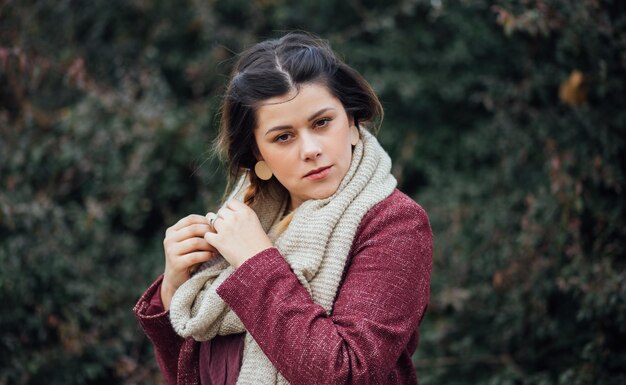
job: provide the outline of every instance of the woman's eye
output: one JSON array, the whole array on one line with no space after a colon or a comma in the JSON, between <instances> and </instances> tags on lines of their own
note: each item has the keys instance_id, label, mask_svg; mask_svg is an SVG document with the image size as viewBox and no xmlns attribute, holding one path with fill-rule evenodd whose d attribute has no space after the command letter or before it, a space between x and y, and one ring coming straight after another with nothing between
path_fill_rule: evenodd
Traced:
<instances>
[{"instance_id":1,"label":"woman's eye","mask_svg":"<svg viewBox=\"0 0 626 385\"><path fill-rule=\"evenodd\" d=\"M317 128L326 126L331 120L330 118L324 118L315 122L315 127Z\"/></svg>"},{"instance_id":2,"label":"woman's eye","mask_svg":"<svg viewBox=\"0 0 626 385\"><path fill-rule=\"evenodd\" d=\"M275 139L276 142L284 142L288 140L289 140L289 134L284 134L277 136Z\"/></svg>"}]
</instances>

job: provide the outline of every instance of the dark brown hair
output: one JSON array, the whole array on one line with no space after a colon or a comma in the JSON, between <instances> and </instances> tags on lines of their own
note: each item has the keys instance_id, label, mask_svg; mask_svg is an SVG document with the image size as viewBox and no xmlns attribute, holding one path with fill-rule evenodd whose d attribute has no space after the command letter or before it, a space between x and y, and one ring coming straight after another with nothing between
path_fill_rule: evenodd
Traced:
<instances>
[{"instance_id":1,"label":"dark brown hair","mask_svg":"<svg viewBox=\"0 0 626 385\"><path fill-rule=\"evenodd\" d=\"M251 185L245 195L244 201L250 205L257 193L263 193L271 183L277 183L274 178L266 182L259 180L253 170L258 152L253 131L256 125L256 109L266 100L273 97L284 95L293 90L298 90L301 85L314 83L325 85L333 95L340 100L349 117L353 118L356 125L366 123L372 130L377 120L382 120L383 110L379 100L372 88L360 74L337 57L327 42L311 34L299 32L291 32L278 39L267 40L257 44L240 54L232 73L229 84L223 99L220 131L216 145L218 152L228 161L229 181L226 195L230 191L241 174L246 170L251 170L250 175Z\"/></svg>"}]
</instances>

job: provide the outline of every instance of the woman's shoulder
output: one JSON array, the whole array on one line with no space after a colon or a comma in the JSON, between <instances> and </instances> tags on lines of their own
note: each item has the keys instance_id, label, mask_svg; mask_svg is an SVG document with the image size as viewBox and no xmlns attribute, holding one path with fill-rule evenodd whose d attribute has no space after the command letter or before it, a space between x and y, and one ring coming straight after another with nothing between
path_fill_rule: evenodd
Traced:
<instances>
[{"instance_id":1,"label":"woman's shoulder","mask_svg":"<svg viewBox=\"0 0 626 385\"><path fill-rule=\"evenodd\" d=\"M377 240L383 242L404 237L418 237L429 238L424 240L429 242L432 235L428 216L423 207L408 196L397 189L395 189L389 196L371 208L361 221L355 237L355 246L363 245L365 243L370 243Z\"/></svg>"},{"instance_id":2,"label":"woman's shoulder","mask_svg":"<svg viewBox=\"0 0 626 385\"><path fill-rule=\"evenodd\" d=\"M392 220L402 222L402 221L415 222L428 222L428 217L426 212L421 205L396 188L389 196L374 206L369 211L363 218L361 222L361 226L367 226L382 221L387 221Z\"/></svg>"}]
</instances>

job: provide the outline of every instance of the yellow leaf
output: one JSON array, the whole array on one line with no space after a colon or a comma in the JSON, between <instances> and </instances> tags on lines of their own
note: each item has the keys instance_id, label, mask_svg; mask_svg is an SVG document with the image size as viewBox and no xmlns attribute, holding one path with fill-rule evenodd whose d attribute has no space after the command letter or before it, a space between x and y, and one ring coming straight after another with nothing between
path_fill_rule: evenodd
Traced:
<instances>
[{"instance_id":1,"label":"yellow leaf","mask_svg":"<svg viewBox=\"0 0 626 385\"><path fill-rule=\"evenodd\" d=\"M559 90L559 97L562 102L572 107L581 105L585 103L587 99L586 80L584 74L578 70L573 70L568 79L561 84Z\"/></svg>"}]
</instances>

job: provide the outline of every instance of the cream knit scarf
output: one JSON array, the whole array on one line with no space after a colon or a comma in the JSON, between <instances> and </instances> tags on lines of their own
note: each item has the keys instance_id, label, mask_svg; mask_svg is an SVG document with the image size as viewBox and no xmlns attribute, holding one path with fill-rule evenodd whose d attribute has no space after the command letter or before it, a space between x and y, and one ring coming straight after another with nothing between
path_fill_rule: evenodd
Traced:
<instances>
[{"instance_id":1,"label":"cream knit scarf","mask_svg":"<svg viewBox=\"0 0 626 385\"><path fill-rule=\"evenodd\" d=\"M361 139L354 149L350 167L335 194L327 198L306 201L297 208L287 229L272 242L285 258L300 282L309 292L313 301L323 307L330 316L351 246L358 227L365 214L375 205L390 195L396 187L396 180L391 174L391 160L374 136L361 129ZM199 341L209 340L215 336L246 332L245 327L237 316L217 294L216 289L235 270L221 258L218 262L203 268L178 289L171 301L170 318L176 332L185 338L190 336ZM285 378L276 370L249 333L245 334L243 358L237 384L288 384ZM286 204L286 199L278 199L267 196L252 205L266 232L270 233L271 228L279 221Z\"/></svg>"}]
</instances>

